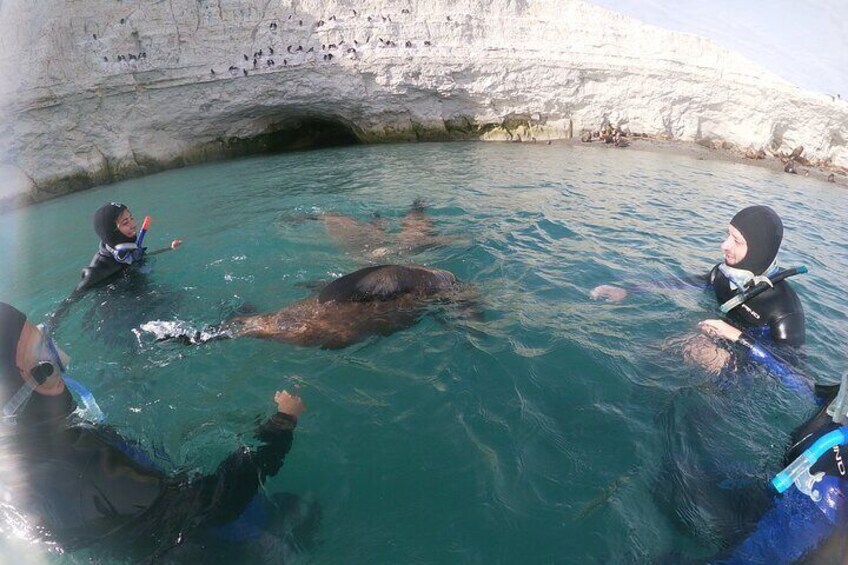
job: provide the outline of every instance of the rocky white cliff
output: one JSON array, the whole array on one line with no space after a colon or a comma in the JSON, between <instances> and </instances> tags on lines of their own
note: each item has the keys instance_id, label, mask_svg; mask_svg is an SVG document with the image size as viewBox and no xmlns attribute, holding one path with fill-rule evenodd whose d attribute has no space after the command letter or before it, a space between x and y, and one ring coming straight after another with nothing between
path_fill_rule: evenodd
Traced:
<instances>
[{"instance_id":1,"label":"rocky white cliff","mask_svg":"<svg viewBox=\"0 0 848 565\"><path fill-rule=\"evenodd\" d=\"M579 136L581 129L596 129L605 118L632 131L688 140L717 139L745 148L789 151L803 144L806 156L848 168L848 102L801 90L735 54L702 38L657 29L578 0L70 0L62 1L0 0L0 198L19 193L39 197L168 167L296 142L298 137L331 135L366 141L466 138L543 140Z\"/></svg>"}]
</instances>

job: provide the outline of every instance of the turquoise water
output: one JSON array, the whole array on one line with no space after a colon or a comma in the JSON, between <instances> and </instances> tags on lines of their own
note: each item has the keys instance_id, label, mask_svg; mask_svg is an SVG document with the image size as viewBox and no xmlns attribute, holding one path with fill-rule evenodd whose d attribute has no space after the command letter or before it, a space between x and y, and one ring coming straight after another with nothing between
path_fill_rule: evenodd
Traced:
<instances>
[{"instance_id":1,"label":"turquoise water","mask_svg":"<svg viewBox=\"0 0 848 565\"><path fill-rule=\"evenodd\" d=\"M782 265L807 264L811 273L793 280L807 311L809 367L818 382L836 382L845 370L844 274L848 269L845 193L838 186L758 168L629 150L520 144L465 143L341 148L244 160L178 170L87 191L1 216L0 235L4 265L0 295L38 320L67 295L97 247L89 217L103 201L118 200L155 219L145 244L154 249L182 237L183 248L151 259L144 283L133 290L92 292L75 307L55 337L73 359L71 372L90 387L109 420L124 433L165 451L180 466L208 471L249 436L257 416L271 414L274 389L296 389L308 404L282 472L265 486L268 493L292 492L322 509L312 546L295 554L278 546L229 549L230 553L196 547L173 552L175 562L279 562L280 556L306 563L628 563L711 555L744 520L744 508L760 508L763 485L779 467L789 432L813 410L762 373L719 379L681 362L680 339L717 312L713 297L703 292L671 291L633 295L620 305L591 302L586 295L598 283L643 281L706 271L716 262L729 218L742 206L768 202L783 216L786 228ZM410 329L335 351L311 349L245 338L189 348L132 333L147 320L176 319L198 326L219 321L246 303L268 312L308 295L311 281L327 280L369 264L360 252L339 246L311 216L333 211L367 221L378 212L395 232L412 200L424 197L438 232L458 237L454 244L395 259L446 269L478 287L485 298L485 322L429 316ZM89 563L90 553L59 555L6 538L0 552L56 563Z\"/></svg>"}]
</instances>

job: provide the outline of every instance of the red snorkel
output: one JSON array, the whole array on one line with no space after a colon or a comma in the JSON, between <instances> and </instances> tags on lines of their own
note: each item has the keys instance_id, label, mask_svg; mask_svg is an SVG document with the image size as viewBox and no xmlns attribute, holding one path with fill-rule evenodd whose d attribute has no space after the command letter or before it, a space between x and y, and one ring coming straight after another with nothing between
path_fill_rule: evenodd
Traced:
<instances>
[{"instance_id":1,"label":"red snorkel","mask_svg":"<svg viewBox=\"0 0 848 565\"><path fill-rule=\"evenodd\" d=\"M143 241L148 229L151 222L151 216L145 216L140 230L137 236L136 242L136 246L140 249L142 248Z\"/></svg>"}]
</instances>

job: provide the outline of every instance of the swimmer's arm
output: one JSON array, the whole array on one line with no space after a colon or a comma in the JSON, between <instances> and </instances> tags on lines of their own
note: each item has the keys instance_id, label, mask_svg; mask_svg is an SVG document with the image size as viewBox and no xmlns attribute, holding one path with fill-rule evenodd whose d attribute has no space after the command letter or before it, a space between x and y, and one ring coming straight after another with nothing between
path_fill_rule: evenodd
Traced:
<instances>
[{"instance_id":1,"label":"swimmer's arm","mask_svg":"<svg viewBox=\"0 0 848 565\"><path fill-rule=\"evenodd\" d=\"M199 503L206 509L208 521L214 524L224 524L236 518L255 495L262 484L268 477L276 475L291 447L298 416L304 408L301 399L284 391L278 391L274 397L278 408L276 413L257 428L256 434L260 444L254 449L242 448L238 449L223 461L213 474L204 476L197 484Z\"/></svg>"},{"instance_id":2,"label":"swimmer's arm","mask_svg":"<svg viewBox=\"0 0 848 565\"><path fill-rule=\"evenodd\" d=\"M664 279L653 281L648 285L640 285L649 290L703 290L712 287L711 273L706 275L685 275L681 277L671 277Z\"/></svg>"},{"instance_id":3,"label":"swimmer's arm","mask_svg":"<svg viewBox=\"0 0 848 565\"><path fill-rule=\"evenodd\" d=\"M808 380L798 373L785 361L781 359L750 337L740 332L740 336L737 342L741 347L745 349L749 359L763 366L787 388L805 399L816 402L814 391Z\"/></svg>"},{"instance_id":4,"label":"swimmer's arm","mask_svg":"<svg viewBox=\"0 0 848 565\"><path fill-rule=\"evenodd\" d=\"M608 285L601 285L594 288L590 293L590 298L597 300L604 299L611 302L621 302L629 293L652 293L667 290L702 290L712 287L711 274L705 275L685 275L681 277L673 277L637 283L626 284L618 286Z\"/></svg>"},{"instance_id":5,"label":"swimmer's arm","mask_svg":"<svg viewBox=\"0 0 848 565\"><path fill-rule=\"evenodd\" d=\"M721 338L738 345L743 349L750 360L762 366L787 388L800 396L813 402L816 400L813 388L807 379L793 369L790 364L781 359L755 340L754 338L722 320L713 319L704 321L699 324L700 328L708 335Z\"/></svg>"},{"instance_id":6,"label":"swimmer's arm","mask_svg":"<svg viewBox=\"0 0 848 565\"><path fill-rule=\"evenodd\" d=\"M87 288L80 288L84 284L81 282L79 286L66 298L62 302L57 309L52 312L47 314L45 322L46 326L52 331L56 330L63 319L67 314L73 304L74 304L84 295Z\"/></svg>"},{"instance_id":7,"label":"swimmer's arm","mask_svg":"<svg viewBox=\"0 0 848 565\"><path fill-rule=\"evenodd\" d=\"M259 471L260 482L269 477L275 476L282 466L284 460L291 448L293 441L293 432L297 425L296 417L278 412L257 428L256 437L260 440L260 444L256 449L254 460Z\"/></svg>"},{"instance_id":8,"label":"swimmer's arm","mask_svg":"<svg viewBox=\"0 0 848 565\"><path fill-rule=\"evenodd\" d=\"M145 251L145 255L147 257L159 254L176 249L182 244L182 240L176 239L171 242L170 246L162 248L149 252Z\"/></svg>"},{"instance_id":9,"label":"swimmer's arm","mask_svg":"<svg viewBox=\"0 0 848 565\"><path fill-rule=\"evenodd\" d=\"M261 482L267 477L276 475L292 445L293 439L293 432L297 425L298 416L305 410L305 405L299 396L290 394L286 391L278 391L274 396L278 411L257 429L256 435L262 444L257 448L255 459L259 472Z\"/></svg>"}]
</instances>

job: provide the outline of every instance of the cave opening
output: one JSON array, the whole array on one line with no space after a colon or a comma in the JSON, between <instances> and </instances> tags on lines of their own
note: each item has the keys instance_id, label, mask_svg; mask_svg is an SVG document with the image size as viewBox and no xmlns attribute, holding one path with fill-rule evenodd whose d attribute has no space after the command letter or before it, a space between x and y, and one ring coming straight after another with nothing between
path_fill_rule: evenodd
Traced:
<instances>
[{"instance_id":1,"label":"cave opening","mask_svg":"<svg viewBox=\"0 0 848 565\"><path fill-rule=\"evenodd\" d=\"M311 149L356 145L362 142L350 126L337 119L321 117L303 117L295 119L290 118L280 122L272 123L265 132L247 139L231 138L228 143L232 155L272 154Z\"/></svg>"}]
</instances>

